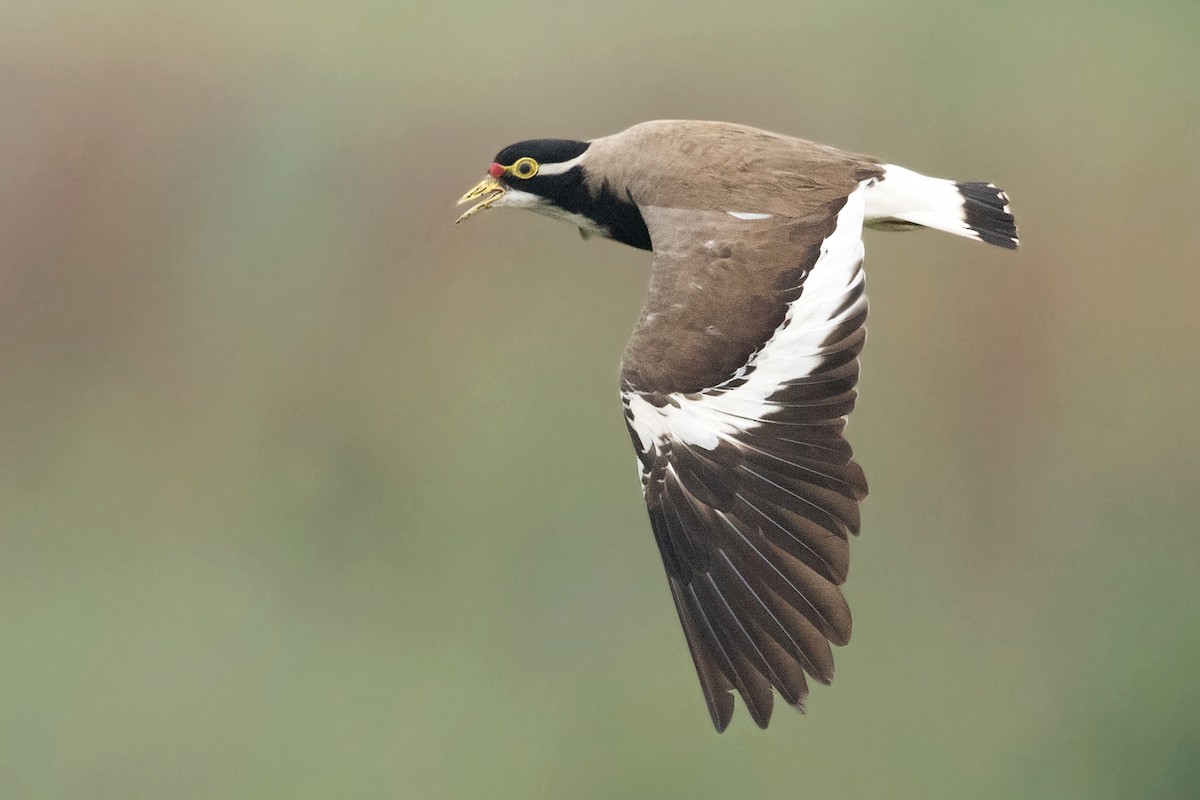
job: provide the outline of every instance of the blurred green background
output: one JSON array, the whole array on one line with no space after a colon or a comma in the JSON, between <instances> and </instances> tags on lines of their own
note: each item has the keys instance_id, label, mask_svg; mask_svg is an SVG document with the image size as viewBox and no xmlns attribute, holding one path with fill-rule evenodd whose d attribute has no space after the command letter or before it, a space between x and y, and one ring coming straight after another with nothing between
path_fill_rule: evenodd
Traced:
<instances>
[{"instance_id":1,"label":"blurred green background","mask_svg":"<svg viewBox=\"0 0 1200 800\"><path fill-rule=\"evenodd\" d=\"M0 10L0 796L14 798L1013 798L1193 798L1200 783L1200 355L1200 79L1200 5L1194 2L609 3L197 2L7 0ZM498 211L456 228L454 202L506 143L539 135L591 138L652 118L723 118L799 135L957 179L994 180L1011 193L1024 245L1016 254L933 233L867 234L873 319L851 438L873 484L847 590L857 624L832 688L816 687L805 717L781 708L765 734L740 710L728 734L713 734L653 545L616 396L616 364L647 285L646 256L532 215Z\"/></svg>"}]
</instances>

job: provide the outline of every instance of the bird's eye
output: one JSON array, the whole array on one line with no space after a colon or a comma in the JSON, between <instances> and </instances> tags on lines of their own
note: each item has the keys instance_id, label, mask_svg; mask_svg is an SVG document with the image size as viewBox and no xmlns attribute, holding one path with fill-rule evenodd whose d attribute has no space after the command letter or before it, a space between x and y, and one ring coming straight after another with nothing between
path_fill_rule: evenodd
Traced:
<instances>
[{"instance_id":1,"label":"bird's eye","mask_svg":"<svg viewBox=\"0 0 1200 800\"><path fill-rule=\"evenodd\" d=\"M539 167L538 162L532 158L528 157L524 157L517 160L511 167L512 174L521 179L528 179L533 177L537 174Z\"/></svg>"}]
</instances>

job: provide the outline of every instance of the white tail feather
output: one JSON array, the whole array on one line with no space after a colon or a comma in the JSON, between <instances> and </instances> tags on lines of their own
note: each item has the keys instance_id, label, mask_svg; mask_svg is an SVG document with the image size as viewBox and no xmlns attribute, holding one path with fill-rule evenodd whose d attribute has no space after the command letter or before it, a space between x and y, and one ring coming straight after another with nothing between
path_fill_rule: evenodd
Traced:
<instances>
[{"instance_id":1,"label":"white tail feather","mask_svg":"<svg viewBox=\"0 0 1200 800\"><path fill-rule=\"evenodd\" d=\"M979 238L966 224L963 199L954 182L926 176L898 166L884 164L884 174L866 193L866 222L868 226L877 221L899 220L964 236Z\"/></svg>"},{"instance_id":2,"label":"white tail feather","mask_svg":"<svg viewBox=\"0 0 1200 800\"><path fill-rule=\"evenodd\" d=\"M906 229L915 226L927 227L1009 248L1017 247L1017 234L1006 195L992 184L964 183L929 177L901 167L883 164L884 174L865 192L866 214L865 223L867 227L885 230Z\"/></svg>"}]
</instances>

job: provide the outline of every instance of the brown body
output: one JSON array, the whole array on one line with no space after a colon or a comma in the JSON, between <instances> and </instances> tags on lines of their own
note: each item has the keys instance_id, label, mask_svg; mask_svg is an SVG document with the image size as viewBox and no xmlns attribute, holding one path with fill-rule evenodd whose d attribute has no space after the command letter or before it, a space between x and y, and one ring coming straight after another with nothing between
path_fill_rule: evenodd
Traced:
<instances>
[{"instance_id":1,"label":"brown body","mask_svg":"<svg viewBox=\"0 0 1200 800\"><path fill-rule=\"evenodd\" d=\"M768 725L776 691L787 703L802 708L809 677L828 683L834 671L830 645L844 645L851 635L851 614L839 587L847 579L849 536L858 532L867 483L842 432L854 404L867 313L860 232L865 223L890 230L930 227L1012 248L1017 234L1005 195L991 184L954 183L795 138L726 123L658 120L588 142L533 140L506 148L490 168L491 175L463 199L485 198L460 219L493 204L529 208L654 252L648 297L622 359L621 390L626 420L640 464L643 492L673 597L715 727L722 731L733 714L733 690L741 695L757 725ZM527 162L543 156L537 171Z\"/></svg>"}]
</instances>

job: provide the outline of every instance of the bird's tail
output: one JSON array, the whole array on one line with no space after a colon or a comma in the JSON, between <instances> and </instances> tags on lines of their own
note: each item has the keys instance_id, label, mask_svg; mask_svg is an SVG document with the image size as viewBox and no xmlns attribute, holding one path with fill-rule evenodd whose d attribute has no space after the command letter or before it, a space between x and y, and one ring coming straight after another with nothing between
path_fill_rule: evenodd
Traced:
<instances>
[{"instance_id":1,"label":"bird's tail","mask_svg":"<svg viewBox=\"0 0 1200 800\"><path fill-rule=\"evenodd\" d=\"M895 165L882 165L885 173L869 185L865 193L866 213L865 225L882 230L904 230L920 227L932 228L1011 249L1017 248L1019 240L1014 218L1011 214L1007 195L993 184L976 182L957 183L952 181L928 177Z\"/></svg>"}]
</instances>

